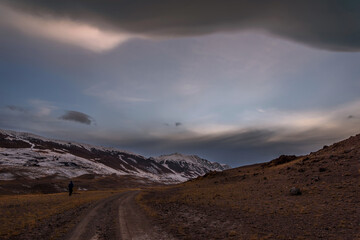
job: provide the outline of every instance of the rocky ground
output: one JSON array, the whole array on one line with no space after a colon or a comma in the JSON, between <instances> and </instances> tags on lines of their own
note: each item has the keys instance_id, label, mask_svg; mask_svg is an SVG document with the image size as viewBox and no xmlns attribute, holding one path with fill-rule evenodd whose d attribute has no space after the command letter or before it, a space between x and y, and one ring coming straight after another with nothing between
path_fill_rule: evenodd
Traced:
<instances>
[{"instance_id":1,"label":"rocky ground","mask_svg":"<svg viewBox=\"0 0 360 240\"><path fill-rule=\"evenodd\" d=\"M180 239L360 239L360 135L345 140L305 156L282 156L268 163L254 165L237 168L218 173L214 172L183 184L151 191L142 196L142 200L151 210L153 219L173 235Z\"/></svg>"}]
</instances>

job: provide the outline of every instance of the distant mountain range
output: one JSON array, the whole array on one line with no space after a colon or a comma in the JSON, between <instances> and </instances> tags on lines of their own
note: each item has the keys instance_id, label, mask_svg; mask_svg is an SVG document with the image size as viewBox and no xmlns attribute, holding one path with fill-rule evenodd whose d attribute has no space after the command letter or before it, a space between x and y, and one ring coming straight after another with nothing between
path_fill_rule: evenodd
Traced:
<instances>
[{"instance_id":1,"label":"distant mountain range","mask_svg":"<svg viewBox=\"0 0 360 240\"><path fill-rule=\"evenodd\" d=\"M205 174L210 171L220 171L230 168L226 165L208 161L195 155L185 155L178 153L147 158L137 154L112 148L107 148L85 144L63 141L52 140L32 134L5 130L0 130L0 180L13 180L17 178L23 178L36 179L51 176L61 178L73 178L85 175L125 175L138 177L156 182L171 183L182 182Z\"/></svg>"}]
</instances>

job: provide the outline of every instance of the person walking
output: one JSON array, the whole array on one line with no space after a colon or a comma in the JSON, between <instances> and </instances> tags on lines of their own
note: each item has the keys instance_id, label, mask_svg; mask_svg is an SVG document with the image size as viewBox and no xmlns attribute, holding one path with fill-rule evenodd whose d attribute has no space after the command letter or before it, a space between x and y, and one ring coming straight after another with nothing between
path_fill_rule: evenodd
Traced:
<instances>
[{"instance_id":1,"label":"person walking","mask_svg":"<svg viewBox=\"0 0 360 240\"><path fill-rule=\"evenodd\" d=\"M71 180L68 186L69 194L70 197L72 194L74 185L72 181Z\"/></svg>"}]
</instances>

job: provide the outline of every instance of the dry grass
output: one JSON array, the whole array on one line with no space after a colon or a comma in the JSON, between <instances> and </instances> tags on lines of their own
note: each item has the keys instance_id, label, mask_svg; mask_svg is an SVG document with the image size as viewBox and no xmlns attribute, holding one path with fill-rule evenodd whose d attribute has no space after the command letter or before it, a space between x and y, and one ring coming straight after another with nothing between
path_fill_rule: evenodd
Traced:
<instances>
[{"instance_id":1,"label":"dry grass","mask_svg":"<svg viewBox=\"0 0 360 240\"><path fill-rule=\"evenodd\" d=\"M146 191L142 191L137 195L135 199L137 204L141 207L146 214L151 217L157 217L158 215L157 211L156 211L151 207L148 205L146 199L144 197L149 193ZM154 189L161 189L159 188L151 188Z\"/></svg>"},{"instance_id":2,"label":"dry grass","mask_svg":"<svg viewBox=\"0 0 360 240\"><path fill-rule=\"evenodd\" d=\"M344 189L333 189L333 185L322 182L315 185L311 185L307 186L306 181L302 180L295 183L289 180L289 175L277 173L280 168L264 169L257 167L250 167L238 173L235 169L219 175L215 177L202 178L173 187L173 191L170 187L157 188L156 192L162 192L167 197L156 198L152 198L151 202L156 205L178 203L196 207L202 207L206 206L215 207L232 211L243 211L259 215L275 214L282 215L293 215L315 213L323 210L343 201L349 194L347 184L339 181L338 183ZM289 188L294 185L300 187L304 194L301 198L289 197ZM281 168L286 170L288 163ZM244 175L248 175L243 179L240 177ZM328 192L325 197L322 192Z\"/></svg>"},{"instance_id":3,"label":"dry grass","mask_svg":"<svg viewBox=\"0 0 360 240\"><path fill-rule=\"evenodd\" d=\"M360 165L357 159L360 154L360 146L358 152L352 151L350 155L335 161L330 159L327 152L320 152L279 165L253 165L230 170L220 173L212 173L198 179L174 186L155 189L150 191L139 199L148 208L147 212L152 212L163 223L164 227L176 223L177 229L168 229L174 234L186 239L181 236L190 234L195 239L204 239L223 233L219 238L224 239L283 239L296 238L309 239L309 235L314 238L341 239L345 236L349 239L359 233L359 211L356 207L359 202L359 191L358 187ZM292 186L300 187L302 196L291 196L289 191ZM325 171L320 171L323 167ZM332 154L336 153L333 149Z\"/></svg>"},{"instance_id":4,"label":"dry grass","mask_svg":"<svg viewBox=\"0 0 360 240\"><path fill-rule=\"evenodd\" d=\"M69 197L67 193L47 194L37 194L4 196L0 196L0 239L7 238L20 234L25 229L32 229L37 223L50 217L92 202L109 197L116 192L119 192L123 190L119 190L117 191L89 191L79 192L70 197Z\"/></svg>"}]
</instances>

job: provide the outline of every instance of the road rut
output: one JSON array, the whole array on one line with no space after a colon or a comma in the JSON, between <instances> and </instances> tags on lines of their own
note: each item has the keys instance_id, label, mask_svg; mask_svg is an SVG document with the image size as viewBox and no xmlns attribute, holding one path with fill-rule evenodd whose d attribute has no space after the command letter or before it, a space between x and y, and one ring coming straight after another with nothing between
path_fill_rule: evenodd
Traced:
<instances>
[{"instance_id":1,"label":"road rut","mask_svg":"<svg viewBox=\"0 0 360 240\"><path fill-rule=\"evenodd\" d=\"M162 231L149 220L147 218L136 203L135 198L139 191L128 191L116 195L101 201L85 214L81 218L80 222L75 227L64 239L65 240L127 240L148 240L175 239Z\"/></svg>"}]
</instances>

